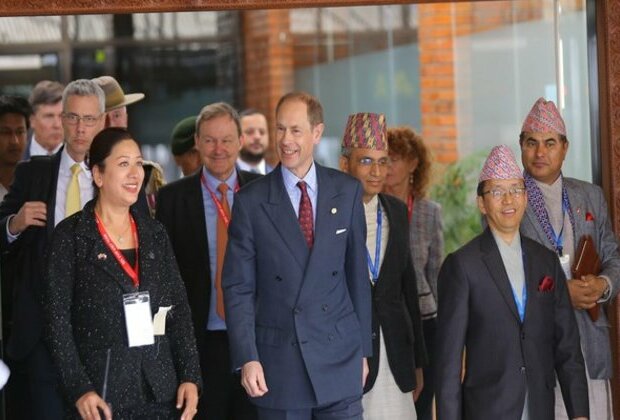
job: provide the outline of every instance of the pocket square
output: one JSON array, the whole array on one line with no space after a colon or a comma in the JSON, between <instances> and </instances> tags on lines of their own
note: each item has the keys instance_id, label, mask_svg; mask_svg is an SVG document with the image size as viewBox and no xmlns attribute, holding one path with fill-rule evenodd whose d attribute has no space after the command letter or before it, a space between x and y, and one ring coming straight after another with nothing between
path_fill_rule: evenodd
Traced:
<instances>
[{"instance_id":1,"label":"pocket square","mask_svg":"<svg viewBox=\"0 0 620 420\"><path fill-rule=\"evenodd\" d=\"M594 217L591 212L586 212L585 219L587 221L594 221Z\"/></svg>"},{"instance_id":2,"label":"pocket square","mask_svg":"<svg viewBox=\"0 0 620 420\"><path fill-rule=\"evenodd\" d=\"M545 275L541 280L538 286L538 291L541 292L548 292L553 290L554 288L554 279L547 275Z\"/></svg>"},{"instance_id":3,"label":"pocket square","mask_svg":"<svg viewBox=\"0 0 620 420\"><path fill-rule=\"evenodd\" d=\"M337 229L336 231L336 235L338 235L347 231L347 229L345 228L341 229Z\"/></svg>"}]
</instances>

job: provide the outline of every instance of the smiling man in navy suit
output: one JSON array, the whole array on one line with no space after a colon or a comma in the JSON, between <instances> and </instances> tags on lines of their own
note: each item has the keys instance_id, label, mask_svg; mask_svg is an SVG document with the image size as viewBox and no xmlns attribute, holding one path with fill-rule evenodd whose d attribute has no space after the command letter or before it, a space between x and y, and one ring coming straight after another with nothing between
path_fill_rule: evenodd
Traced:
<instances>
[{"instance_id":1,"label":"smiling man in navy suit","mask_svg":"<svg viewBox=\"0 0 620 420\"><path fill-rule=\"evenodd\" d=\"M475 419L480 420L552 420L554 416L554 384L557 376L570 419L585 419L589 416L588 391L576 320L570 303L565 276L557 257L543 246L519 233L519 227L527 205L527 198L522 174L508 146L496 146L488 157L479 180L477 203L488 224L486 231L446 258L438 279L439 307L436 352L437 415L439 420ZM462 354L466 347L465 374L462 379Z\"/></svg>"},{"instance_id":2,"label":"smiling man in navy suit","mask_svg":"<svg viewBox=\"0 0 620 420\"><path fill-rule=\"evenodd\" d=\"M233 368L240 369L242 384L258 408L259 419L348 419L362 420L362 388L368 371L366 358L372 355L370 289L365 250L366 227L360 183L348 175L318 165L313 159L313 147L319 143L324 128L322 107L316 98L304 92L293 92L281 98L276 109L276 144L281 163L274 171L239 191L235 199L224 266L223 285Z\"/></svg>"}]
</instances>

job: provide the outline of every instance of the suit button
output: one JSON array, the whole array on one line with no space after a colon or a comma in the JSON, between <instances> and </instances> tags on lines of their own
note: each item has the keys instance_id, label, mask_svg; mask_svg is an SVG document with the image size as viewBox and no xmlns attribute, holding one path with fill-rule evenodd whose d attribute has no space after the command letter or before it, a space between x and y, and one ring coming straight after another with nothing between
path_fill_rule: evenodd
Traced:
<instances>
[{"instance_id":1,"label":"suit button","mask_svg":"<svg viewBox=\"0 0 620 420\"><path fill-rule=\"evenodd\" d=\"M328 341L332 341L333 340L333 336L334 335L330 334L328 336Z\"/></svg>"},{"instance_id":2,"label":"suit button","mask_svg":"<svg viewBox=\"0 0 620 420\"><path fill-rule=\"evenodd\" d=\"M373 338L371 339L376 339L377 338L377 334L374 332L373 332L371 337Z\"/></svg>"},{"instance_id":3,"label":"suit button","mask_svg":"<svg viewBox=\"0 0 620 420\"><path fill-rule=\"evenodd\" d=\"M332 276L336 276L338 273L338 271L333 271L332 274Z\"/></svg>"},{"instance_id":4,"label":"suit button","mask_svg":"<svg viewBox=\"0 0 620 420\"><path fill-rule=\"evenodd\" d=\"M323 304L321 308L322 308L322 311L326 312L328 310L328 306L327 304Z\"/></svg>"},{"instance_id":5,"label":"suit button","mask_svg":"<svg viewBox=\"0 0 620 420\"><path fill-rule=\"evenodd\" d=\"M299 308L295 308L293 312L294 312L295 315L297 315L301 313L301 309Z\"/></svg>"},{"instance_id":6,"label":"suit button","mask_svg":"<svg viewBox=\"0 0 620 420\"><path fill-rule=\"evenodd\" d=\"M525 374L526 369L523 365L520 369L520 372L523 374Z\"/></svg>"},{"instance_id":7,"label":"suit button","mask_svg":"<svg viewBox=\"0 0 620 420\"><path fill-rule=\"evenodd\" d=\"M277 281L282 281L282 278L280 276L276 276L275 279Z\"/></svg>"}]
</instances>

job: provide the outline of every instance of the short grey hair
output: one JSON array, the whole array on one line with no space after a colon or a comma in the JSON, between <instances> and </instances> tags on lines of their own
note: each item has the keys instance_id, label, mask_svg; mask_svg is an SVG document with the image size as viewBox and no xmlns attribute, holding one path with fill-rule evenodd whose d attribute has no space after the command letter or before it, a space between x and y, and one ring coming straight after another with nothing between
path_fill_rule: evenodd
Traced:
<instances>
[{"instance_id":1,"label":"short grey hair","mask_svg":"<svg viewBox=\"0 0 620 420\"><path fill-rule=\"evenodd\" d=\"M196 120L196 134L199 135L199 128L201 123L222 116L229 116L234 122L237 128L238 136L241 138L242 132L239 113L229 104L224 102L216 102L218 103L209 104L202 108Z\"/></svg>"},{"instance_id":2,"label":"short grey hair","mask_svg":"<svg viewBox=\"0 0 620 420\"><path fill-rule=\"evenodd\" d=\"M70 96L95 96L99 103L99 110L102 115L105 111L105 95L99 84L87 79L79 79L71 82L66 86L62 96L62 103L63 113L66 109L66 105L67 101Z\"/></svg>"}]
</instances>

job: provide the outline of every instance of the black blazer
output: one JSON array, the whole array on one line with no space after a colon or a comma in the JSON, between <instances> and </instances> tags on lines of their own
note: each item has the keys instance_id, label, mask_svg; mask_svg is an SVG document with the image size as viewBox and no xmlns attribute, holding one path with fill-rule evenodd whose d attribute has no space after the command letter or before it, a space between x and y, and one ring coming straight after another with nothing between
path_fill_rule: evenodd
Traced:
<instances>
[{"instance_id":1,"label":"black blazer","mask_svg":"<svg viewBox=\"0 0 620 420\"><path fill-rule=\"evenodd\" d=\"M101 394L105 369L107 350L112 349L106 400L116 409L124 409L144 404L150 392L159 403L175 401L178 385L183 382L192 382L201 387L199 364L186 293L177 268L171 246L164 227L136 209L131 210L137 225L139 240L139 268L140 284L137 290L101 238L96 225L93 199L79 212L62 221L55 229L49 248L43 304L46 325L45 337L67 398L72 404L86 392L95 391ZM155 345L128 348L122 294L148 290L153 316L161 307L172 306L172 310L167 314L165 335L155 337Z\"/></svg>"},{"instance_id":2,"label":"black blazer","mask_svg":"<svg viewBox=\"0 0 620 420\"><path fill-rule=\"evenodd\" d=\"M13 183L0 206L0 249L3 255L3 263L10 265L9 271L15 274L9 278L3 278L2 281L12 283L7 287L14 294L9 299L13 305L12 314L13 327L8 342L7 353L14 359L21 360L27 357L40 339L43 325L40 305L43 271L43 264L46 247L54 227L54 219L57 183L61 153L50 156L36 156L17 165ZM7 225L9 216L18 212L24 203L30 201L42 201L47 203L47 227L30 227L20 234L14 242L9 244L7 236Z\"/></svg>"},{"instance_id":3,"label":"black blazer","mask_svg":"<svg viewBox=\"0 0 620 420\"><path fill-rule=\"evenodd\" d=\"M399 200L389 195L379 194L379 198L389 223L389 236L377 283L372 289L372 299L373 321L372 325L373 355L369 360L369 373L364 392L368 392L374 385L378 373L380 342L379 344L380 328L383 334L391 371L396 382L402 392L409 392L416 388L415 368L427 366L428 360L424 341L418 301L417 284L409 250L409 227L406 205Z\"/></svg>"},{"instance_id":4,"label":"black blazer","mask_svg":"<svg viewBox=\"0 0 620 420\"><path fill-rule=\"evenodd\" d=\"M208 244L201 181L202 167L196 173L171 183L158 190L156 217L166 228L172 244L181 275L187 289L194 327L196 332L205 330L208 317L211 289L211 277ZM253 173L242 171L237 171L238 180L240 187L261 176Z\"/></svg>"},{"instance_id":5,"label":"black blazer","mask_svg":"<svg viewBox=\"0 0 620 420\"><path fill-rule=\"evenodd\" d=\"M569 418L588 416L588 391L576 320L568 295L565 277L555 253L527 237L521 236L527 296L524 321L519 318L510 283L492 232L488 229L454 253L448 256L441 269L438 282L439 307L435 367L435 388L437 392L437 413L440 420L472 419L481 420L520 420L527 390L528 395L529 418L533 420L554 420L554 389L557 377L561 387ZM554 287L549 291L540 291L539 286L546 275L553 279ZM461 384L462 352L466 347L465 376Z\"/></svg>"}]
</instances>

